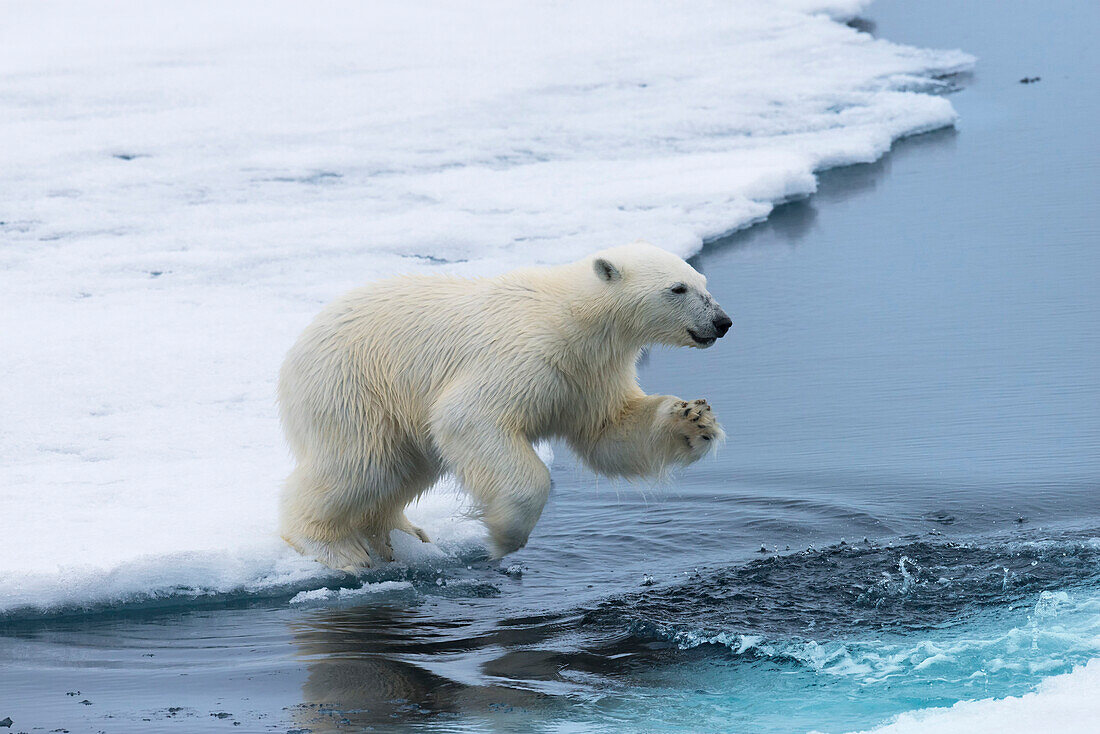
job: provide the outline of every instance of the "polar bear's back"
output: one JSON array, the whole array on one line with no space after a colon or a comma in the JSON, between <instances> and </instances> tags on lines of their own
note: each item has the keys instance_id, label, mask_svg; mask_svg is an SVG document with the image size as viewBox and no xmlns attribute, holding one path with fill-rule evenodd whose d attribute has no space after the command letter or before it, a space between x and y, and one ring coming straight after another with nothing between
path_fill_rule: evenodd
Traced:
<instances>
[{"instance_id":1,"label":"polar bear's back","mask_svg":"<svg viewBox=\"0 0 1100 734\"><path fill-rule=\"evenodd\" d=\"M288 354L279 377L280 410L293 451L300 457L316 453L319 448L363 443L352 439L362 431L385 432L396 440L427 435L430 409L439 393L460 376L496 369L509 371L502 381L532 367L527 363L536 353L523 354L514 334L524 333L524 345L546 328L545 309L536 299L536 293L510 280L425 276L388 279L351 291L324 309L303 333ZM331 441L335 433L348 440Z\"/></svg>"}]
</instances>

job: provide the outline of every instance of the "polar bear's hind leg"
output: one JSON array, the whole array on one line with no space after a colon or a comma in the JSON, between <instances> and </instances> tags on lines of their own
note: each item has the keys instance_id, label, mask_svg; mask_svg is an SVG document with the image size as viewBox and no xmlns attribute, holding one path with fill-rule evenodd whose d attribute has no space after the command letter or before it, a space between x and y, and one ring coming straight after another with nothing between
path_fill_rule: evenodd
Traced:
<instances>
[{"instance_id":1,"label":"polar bear's hind leg","mask_svg":"<svg viewBox=\"0 0 1100 734\"><path fill-rule=\"evenodd\" d=\"M349 472L326 479L326 472L313 471L307 463L296 468L286 482L283 495L281 536L292 546L305 555L314 557L326 565L339 570L355 571L395 560L388 533L395 528L420 536L404 516L403 508L428 482L428 476L419 479L409 486L408 477L392 476L361 477Z\"/></svg>"}]
</instances>

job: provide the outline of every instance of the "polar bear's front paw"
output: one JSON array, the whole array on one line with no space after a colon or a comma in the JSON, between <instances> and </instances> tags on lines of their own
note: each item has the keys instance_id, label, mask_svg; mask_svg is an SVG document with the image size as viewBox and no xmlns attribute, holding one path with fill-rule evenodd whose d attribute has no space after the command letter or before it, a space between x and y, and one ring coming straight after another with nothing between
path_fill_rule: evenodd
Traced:
<instances>
[{"instance_id":1,"label":"polar bear's front paw","mask_svg":"<svg viewBox=\"0 0 1100 734\"><path fill-rule=\"evenodd\" d=\"M693 461L703 456L725 437L724 432L717 421L709 404L703 398L692 401L675 401L670 408L670 427L678 445L689 454L689 461Z\"/></svg>"}]
</instances>

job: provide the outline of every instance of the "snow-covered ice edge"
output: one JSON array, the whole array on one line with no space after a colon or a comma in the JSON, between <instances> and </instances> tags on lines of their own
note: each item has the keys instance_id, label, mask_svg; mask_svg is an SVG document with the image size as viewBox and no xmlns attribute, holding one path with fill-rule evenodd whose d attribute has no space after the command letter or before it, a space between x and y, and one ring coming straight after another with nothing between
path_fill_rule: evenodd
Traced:
<instances>
[{"instance_id":1,"label":"snow-covered ice edge","mask_svg":"<svg viewBox=\"0 0 1100 734\"><path fill-rule=\"evenodd\" d=\"M1033 691L1017 696L961 701L951 706L915 710L898 715L889 723L875 729L851 734L972 734L986 732L1001 734L1031 734L1042 731L1058 732L1062 734L1091 734L1097 730L1097 723L1100 719L1100 672L1100 659L1093 659L1069 672L1043 679Z\"/></svg>"},{"instance_id":2,"label":"snow-covered ice edge","mask_svg":"<svg viewBox=\"0 0 1100 734\"><path fill-rule=\"evenodd\" d=\"M9 3L0 32L0 385L0 496L4 549L0 557L0 613L25 614L228 594L288 594L325 584L331 573L285 549L274 535L277 491L290 463L275 417L274 380L284 351L321 305L349 287L399 271L495 272L522 263L556 263L641 236L686 257L709 239L765 218L777 202L814 192L816 170L878 159L897 138L954 124L945 77L969 69L974 60L962 52L915 49L872 38L836 20L858 14L864 2L734 0L675 4L413 2L381 7L337 0L311 5L291 2L85 3L73 0ZM460 514L453 494L443 490L425 498L412 514L450 553L478 542L480 528Z\"/></svg>"}]
</instances>

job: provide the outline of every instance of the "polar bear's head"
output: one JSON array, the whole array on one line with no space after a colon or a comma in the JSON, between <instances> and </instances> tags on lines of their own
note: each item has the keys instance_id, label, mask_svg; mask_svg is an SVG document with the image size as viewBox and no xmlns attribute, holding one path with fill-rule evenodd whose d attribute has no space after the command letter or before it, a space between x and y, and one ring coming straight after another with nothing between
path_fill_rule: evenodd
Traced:
<instances>
[{"instance_id":1,"label":"polar bear's head","mask_svg":"<svg viewBox=\"0 0 1100 734\"><path fill-rule=\"evenodd\" d=\"M706 278L679 257L645 242L608 249L594 254L589 260L605 303L612 309L618 323L641 342L707 348L727 333L733 322L706 289Z\"/></svg>"}]
</instances>

